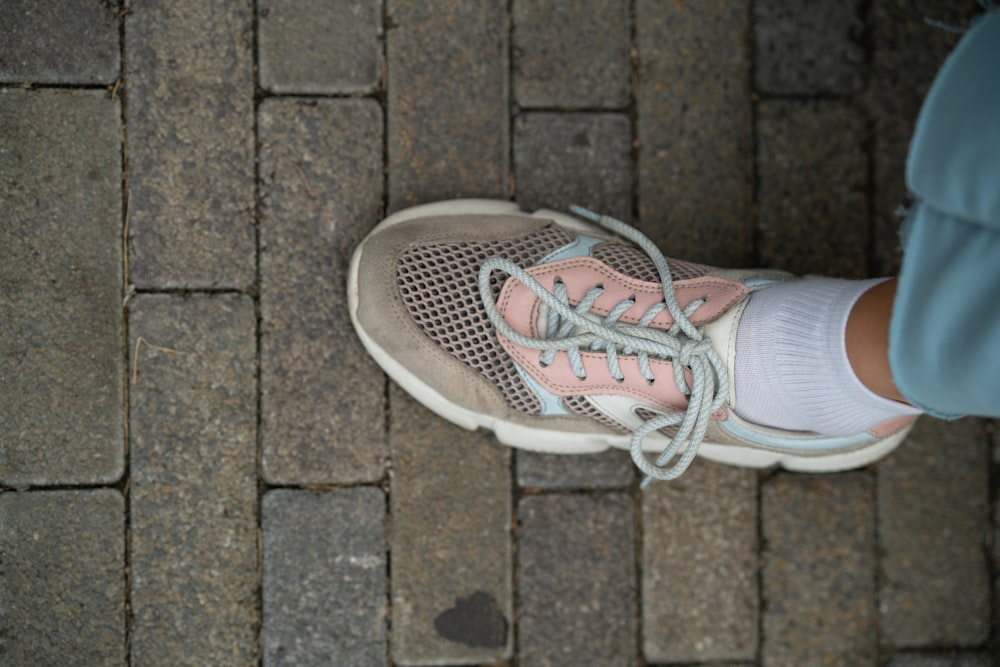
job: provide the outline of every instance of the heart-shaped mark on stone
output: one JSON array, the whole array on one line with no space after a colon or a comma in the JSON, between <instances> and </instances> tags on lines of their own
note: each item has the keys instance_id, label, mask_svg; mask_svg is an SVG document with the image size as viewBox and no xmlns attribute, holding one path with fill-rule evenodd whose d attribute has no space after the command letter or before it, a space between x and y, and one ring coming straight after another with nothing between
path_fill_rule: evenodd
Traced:
<instances>
[{"instance_id":1,"label":"heart-shaped mark on stone","mask_svg":"<svg viewBox=\"0 0 1000 667\"><path fill-rule=\"evenodd\" d=\"M478 590L468 597L457 599L455 606L440 613L434 620L434 627L438 634L446 639L472 647L497 648L505 646L507 641L508 622L499 608L494 596L484 591Z\"/></svg>"}]
</instances>

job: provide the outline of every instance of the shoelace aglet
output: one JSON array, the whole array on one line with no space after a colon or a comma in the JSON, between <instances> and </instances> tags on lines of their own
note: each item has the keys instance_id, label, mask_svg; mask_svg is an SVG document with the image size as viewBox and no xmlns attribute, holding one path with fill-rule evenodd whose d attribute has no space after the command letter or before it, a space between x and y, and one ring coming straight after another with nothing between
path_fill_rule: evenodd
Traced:
<instances>
[{"instance_id":1,"label":"shoelace aglet","mask_svg":"<svg viewBox=\"0 0 1000 667\"><path fill-rule=\"evenodd\" d=\"M653 476L646 475L642 481L639 486L640 490L645 490L654 480Z\"/></svg>"}]
</instances>

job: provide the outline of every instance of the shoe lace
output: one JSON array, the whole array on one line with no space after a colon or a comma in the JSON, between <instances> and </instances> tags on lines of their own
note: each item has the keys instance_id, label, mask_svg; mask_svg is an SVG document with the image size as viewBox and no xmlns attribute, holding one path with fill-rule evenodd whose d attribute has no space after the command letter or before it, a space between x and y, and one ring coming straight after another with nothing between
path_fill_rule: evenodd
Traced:
<instances>
[{"instance_id":1,"label":"shoe lace","mask_svg":"<svg viewBox=\"0 0 1000 667\"><path fill-rule=\"evenodd\" d=\"M604 317L596 320L586 315L604 288L598 284L587 292L575 308L571 306L565 285L558 278L551 293L516 263L501 257L488 258L482 265L478 275L480 295L489 318L499 333L518 345L541 352L540 363L548 366L558 352L567 352L573 373L583 380L586 376L580 353L581 349L604 350L611 375L618 381L625 381L618 362L618 355L636 355L641 373L651 385L655 380L649 361L649 356L672 361L675 386L689 399L686 411L654 416L634 430L630 444L631 459L644 474L643 489L653 480L671 480L682 474L694 459L703 440L712 414L722 407L728 393L729 377L726 365L712 347L710 338L688 319L706 301L698 299L682 310L677 301L667 260L651 241L636 229L616 219L574 206L572 212L636 244L651 258L658 272L663 292L663 300L648 309L636 324L621 322L620 318L635 302L634 298L621 301ZM489 277L495 271L504 272L530 289L548 308L544 338L534 338L515 331L498 312ZM680 426L654 462L647 459L641 443L651 433L676 424ZM669 330L649 327L652 320L665 309L675 321ZM670 467L666 464L679 454L678 460ZM691 372L690 384L685 377L685 369Z\"/></svg>"}]
</instances>

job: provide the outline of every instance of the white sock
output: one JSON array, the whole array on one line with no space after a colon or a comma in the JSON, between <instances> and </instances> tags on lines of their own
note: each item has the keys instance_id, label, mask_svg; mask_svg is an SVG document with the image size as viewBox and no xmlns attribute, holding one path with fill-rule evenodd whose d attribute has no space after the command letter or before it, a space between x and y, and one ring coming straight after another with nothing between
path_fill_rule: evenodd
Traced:
<instances>
[{"instance_id":1,"label":"white sock","mask_svg":"<svg viewBox=\"0 0 1000 667\"><path fill-rule=\"evenodd\" d=\"M738 327L735 366L735 411L741 417L753 423L785 430L810 431L829 436L844 436L862 433L890 418L920 413L911 406L879 396L864 386L854 372L847 357L845 334L848 317L858 297L883 279L861 281L815 278L775 285L752 294Z\"/></svg>"}]
</instances>

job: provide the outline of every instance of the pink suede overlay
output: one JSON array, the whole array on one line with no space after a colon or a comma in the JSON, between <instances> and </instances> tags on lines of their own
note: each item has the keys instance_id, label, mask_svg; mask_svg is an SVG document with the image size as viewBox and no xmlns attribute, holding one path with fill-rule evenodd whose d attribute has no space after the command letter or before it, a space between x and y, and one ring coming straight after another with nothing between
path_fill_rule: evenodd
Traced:
<instances>
[{"instance_id":1,"label":"pink suede overlay","mask_svg":"<svg viewBox=\"0 0 1000 667\"><path fill-rule=\"evenodd\" d=\"M666 412L686 410L687 400L674 383L672 362L650 358L650 367L656 380L651 384L640 373L637 356L618 355L619 365L625 379L619 382L611 375L605 352L580 351L587 379L580 380L572 371L567 353L559 353L547 367L540 364L541 353L515 344L499 334L501 344L510 356L545 389L558 396L609 395L626 396ZM530 268L527 272L545 288L552 292L557 277L565 284L571 305L576 306L591 287L602 285L604 289L590 311L603 316L624 300L634 298L636 303L621 316L620 321L635 325L649 308L663 300L661 283L639 281L619 273L592 257L578 257ZM748 289L741 283L715 277L703 277L675 282L674 287L678 303L682 309L697 299L706 300L691 317L692 324L700 326L714 320L747 295ZM513 329L527 336L542 339L537 323L541 302L533 292L517 280L510 278L505 282L497 301L498 311ZM651 327L666 330L672 326L674 320L665 309L654 318ZM722 410L712 418L724 418Z\"/></svg>"},{"instance_id":2,"label":"pink suede overlay","mask_svg":"<svg viewBox=\"0 0 1000 667\"><path fill-rule=\"evenodd\" d=\"M889 437L901 431L906 428L916 420L919 415L903 415L889 419L878 424L874 427L868 430L869 434L877 438L882 439Z\"/></svg>"}]
</instances>

